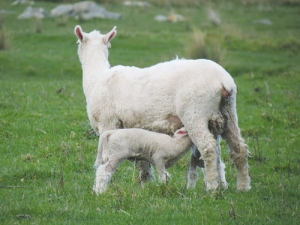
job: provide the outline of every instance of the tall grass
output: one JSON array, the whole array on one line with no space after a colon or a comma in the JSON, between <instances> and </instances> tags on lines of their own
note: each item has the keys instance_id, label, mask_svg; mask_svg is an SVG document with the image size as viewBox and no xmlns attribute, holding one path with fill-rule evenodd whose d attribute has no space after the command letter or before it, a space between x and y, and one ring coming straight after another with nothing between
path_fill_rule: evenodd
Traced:
<instances>
[{"instance_id":1,"label":"tall grass","mask_svg":"<svg viewBox=\"0 0 300 225\"><path fill-rule=\"evenodd\" d=\"M10 40L11 36L8 30L4 27L3 22L4 24L4 19L0 17L0 51L3 50L8 50L10 46Z\"/></svg>"},{"instance_id":2,"label":"tall grass","mask_svg":"<svg viewBox=\"0 0 300 225\"><path fill-rule=\"evenodd\" d=\"M223 59L225 55L225 51L222 47L222 43L219 42L221 41L215 40L211 40L209 43L207 36L204 32L202 32L199 30L194 30L189 39L190 40L186 45L186 53L188 58L197 59L201 59L201 58L205 59L209 59L218 63L221 64Z\"/></svg>"}]
</instances>

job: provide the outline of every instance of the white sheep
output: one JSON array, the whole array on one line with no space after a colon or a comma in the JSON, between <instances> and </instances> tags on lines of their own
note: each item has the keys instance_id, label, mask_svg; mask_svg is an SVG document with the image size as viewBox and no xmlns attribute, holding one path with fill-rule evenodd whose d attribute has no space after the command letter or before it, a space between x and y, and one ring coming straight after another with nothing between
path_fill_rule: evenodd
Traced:
<instances>
[{"instance_id":1,"label":"white sheep","mask_svg":"<svg viewBox=\"0 0 300 225\"><path fill-rule=\"evenodd\" d=\"M237 190L250 190L250 178L248 174L248 148L241 136L236 111L236 86L231 76L218 64L209 60L202 59L196 60L174 60L162 63L143 69L135 67L117 66L111 68L108 59L108 50L111 41L117 33L116 27L106 34L101 34L98 30L87 33L83 32L81 27L77 25L74 31L78 39L78 53L83 73L83 88L87 103L87 112L91 125L100 136L104 131L123 128L140 128L166 134L173 134L175 130L184 126L187 130L192 141L200 152L205 165L206 181L206 190L213 190L223 185L225 178L223 168L218 165L218 149L219 141L216 137L221 134L231 149L230 155L237 169ZM142 174L150 174L149 162L139 161L142 165ZM192 175L193 169L189 172L188 187L194 187L196 180Z\"/></svg>"},{"instance_id":2,"label":"white sheep","mask_svg":"<svg viewBox=\"0 0 300 225\"><path fill-rule=\"evenodd\" d=\"M170 167L186 154L193 144L187 133L186 128L181 128L175 132L173 138L165 134L153 132L142 129L133 128L131 129L124 129L112 130L102 133L99 142L100 142L100 146L94 167L97 168L96 173L96 177L94 187L94 192L97 194L102 193L107 189L107 185L116 169L124 160L128 159L132 161L141 160L145 160L156 166L159 176L159 182L167 182L168 177L170 177L166 169Z\"/></svg>"}]
</instances>

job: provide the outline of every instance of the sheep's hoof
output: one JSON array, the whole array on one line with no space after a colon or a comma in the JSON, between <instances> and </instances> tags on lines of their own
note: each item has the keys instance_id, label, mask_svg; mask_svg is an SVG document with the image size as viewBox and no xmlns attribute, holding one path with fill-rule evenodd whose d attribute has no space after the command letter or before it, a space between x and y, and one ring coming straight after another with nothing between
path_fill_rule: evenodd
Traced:
<instances>
[{"instance_id":1,"label":"sheep's hoof","mask_svg":"<svg viewBox=\"0 0 300 225\"><path fill-rule=\"evenodd\" d=\"M249 176L244 179L243 180L241 179L237 181L237 190L240 191L249 191L251 189L250 182L250 178Z\"/></svg>"},{"instance_id":2,"label":"sheep's hoof","mask_svg":"<svg viewBox=\"0 0 300 225\"><path fill-rule=\"evenodd\" d=\"M237 191L249 191L251 188L251 186L247 184L245 185L243 185L237 186Z\"/></svg>"},{"instance_id":3,"label":"sheep's hoof","mask_svg":"<svg viewBox=\"0 0 300 225\"><path fill-rule=\"evenodd\" d=\"M206 185L206 189L207 191L216 190L219 186L218 182L216 181L212 181L214 182L207 182Z\"/></svg>"},{"instance_id":4,"label":"sheep's hoof","mask_svg":"<svg viewBox=\"0 0 300 225\"><path fill-rule=\"evenodd\" d=\"M226 182L221 182L220 187L224 188L222 189L227 189L228 187L228 183Z\"/></svg>"},{"instance_id":5,"label":"sheep's hoof","mask_svg":"<svg viewBox=\"0 0 300 225\"><path fill-rule=\"evenodd\" d=\"M96 171L101 164L94 164L93 167Z\"/></svg>"}]
</instances>

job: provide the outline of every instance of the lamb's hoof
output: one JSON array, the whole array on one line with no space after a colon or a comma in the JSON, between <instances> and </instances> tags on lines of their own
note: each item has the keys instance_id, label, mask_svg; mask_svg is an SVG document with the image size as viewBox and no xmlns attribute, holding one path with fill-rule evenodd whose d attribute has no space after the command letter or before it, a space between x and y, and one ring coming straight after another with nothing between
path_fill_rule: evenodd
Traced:
<instances>
[{"instance_id":1,"label":"lamb's hoof","mask_svg":"<svg viewBox=\"0 0 300 225\"><path fill-rule=\"evenodd\" d=\"M94 185L93 188L93 192L96 196L97 195L101 194L105 192L107 188L106 185Z\"/></svg>"},{"instance_id":2,"label":"lamb's hoof","mask_svg":"<svg viewBox=\"0 0 300 225\"><path fill-rule=\"evenodd\" d=\"M188 183L186 188L189 189L194 189L196 185L196 183Z\"/></svg>"}]
</instances>

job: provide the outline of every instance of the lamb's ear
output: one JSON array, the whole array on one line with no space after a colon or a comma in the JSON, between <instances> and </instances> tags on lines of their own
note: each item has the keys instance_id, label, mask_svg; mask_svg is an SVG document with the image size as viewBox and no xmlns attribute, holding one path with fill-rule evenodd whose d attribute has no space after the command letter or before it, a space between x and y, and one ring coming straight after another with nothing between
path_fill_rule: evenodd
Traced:
<instances>
[{"instance_id":1,"label":"lamb's ear","mask_svg":"<svg viewBox=\"0 0 300 225\"><path fill-rule=\"evenodd\" d=\"M79 41L82 42L83 38L83 34L84 32L82 30L81 26L77 25L76 24L74 31L75 35L77 36Z\"/></svg>"},{"instance_id":2,"label":"lamb's ear","mask_svg":"<svg viewBox=\"0 0 300 225\"><path fill-rule=\"evenodd\" d=\"M116 26L114 26L114 27L111 31L107 33L103 39L103 41L106 45L107 44L114 38L117 33L116 28Z\"/></svg>"},{"instance_id":3,"label":"lamb's ear","mask_svg":"<svg viewBox=\"0 0 300 225\"><path fill-rule=\"evenodd\" d=\"M178 130L174 133L174 137L185 136L189 133L187 131L184 127Z\"/></svg>"}]
</instances>

